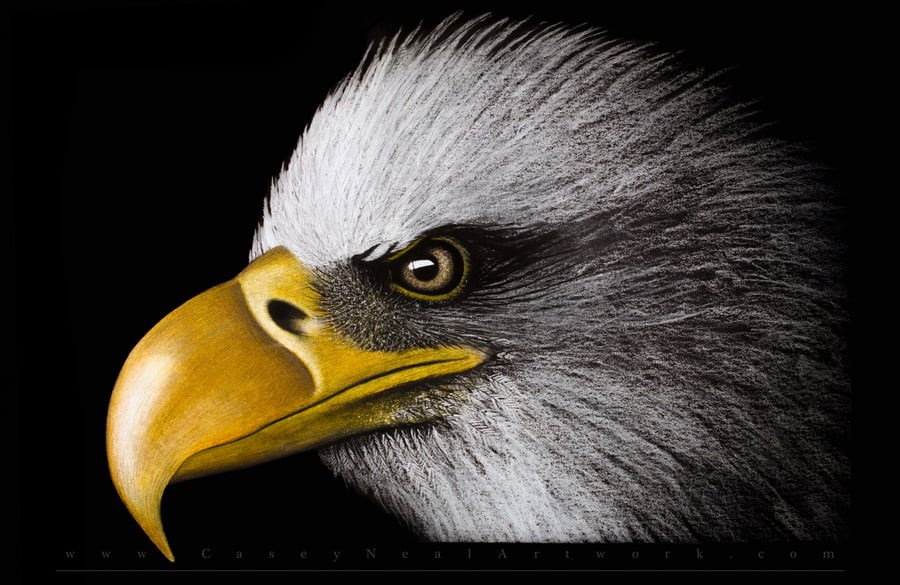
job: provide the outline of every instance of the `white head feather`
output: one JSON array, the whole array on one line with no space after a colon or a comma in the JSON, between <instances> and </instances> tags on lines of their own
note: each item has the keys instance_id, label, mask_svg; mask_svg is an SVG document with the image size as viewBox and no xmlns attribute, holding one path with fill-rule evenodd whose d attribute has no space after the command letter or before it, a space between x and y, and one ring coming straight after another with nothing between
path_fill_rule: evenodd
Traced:
<instances>
[{"instance_id":1,"label":"white head feather","mask_svg":"<svg viewBox=\"0 0 900 585\"><path fill-rule=\"evenodd\" d=\"M726 92L703 72L683 70L675 58L591 31L483 19L465 24L452 19L428 35L416 34L378 50L326 99L275 185L254 243L253 257L282 244L306 264L325 271L367 251L373 258L446 224L527 228L538 225L560 235L566 278L543 266L519 293L506 292L506 309L470 316L448 310L445 321L498 350L499 365L467 383L467 396L440 425L395 429L324 448L322 461L426 537L445 540L527 541L805 537L842 534L847 458L825 438L846 427L848 386L840 330L845 299L838 283L842 254L830 229L832 197L792 147L761 137L748 107L729 105Z\"/></svg>"}]
</instances>

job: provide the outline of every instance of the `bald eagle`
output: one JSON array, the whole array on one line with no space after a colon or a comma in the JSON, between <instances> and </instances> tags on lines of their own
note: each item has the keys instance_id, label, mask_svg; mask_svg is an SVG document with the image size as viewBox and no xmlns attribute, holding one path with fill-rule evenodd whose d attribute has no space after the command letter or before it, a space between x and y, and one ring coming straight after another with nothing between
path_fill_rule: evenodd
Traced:
<instances>
[{"instance_id":1,"label":"bald eagle","mask_svg":"<svg viewBox=\"0 0 900 585\"><path fill-rule=\"evenodd\" d=\"M254 239L248 266L233 279L186 302L155 326L131 352L113 389L107 423L107 450L112 480L132 515L165 556L174 559L163 529L160 504L166 485L318 448L323 463L422 537L440 541L566 542L835 539L847 533L849 382L844 329L848 321L838 199L800 149L766 135L748 105L733 103L719 81L652 47L616 40L596 30L483 18L467 21L455 17L430 32L419 31L380 45L327 97L273 186Z\"/></svg>"}]
</instances>

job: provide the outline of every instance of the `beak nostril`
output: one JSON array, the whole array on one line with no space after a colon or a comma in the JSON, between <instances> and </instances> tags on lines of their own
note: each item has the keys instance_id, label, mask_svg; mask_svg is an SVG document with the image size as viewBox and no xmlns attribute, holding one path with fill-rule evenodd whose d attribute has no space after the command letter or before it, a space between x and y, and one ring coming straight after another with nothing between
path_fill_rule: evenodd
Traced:
<instances>
[{"instance_id":1,"label":"beak nostril","mask_svg":"<svg viewBox=\"0 0 900 585\"><path fill-rule=\"evenodd\" d=\"M288 302L280 300L270 300L267 305L268 312L273 321L281 328L293 334L300 335L304 335L303 323L309 317L303 310Z\"/></svg>"}]
</instances>

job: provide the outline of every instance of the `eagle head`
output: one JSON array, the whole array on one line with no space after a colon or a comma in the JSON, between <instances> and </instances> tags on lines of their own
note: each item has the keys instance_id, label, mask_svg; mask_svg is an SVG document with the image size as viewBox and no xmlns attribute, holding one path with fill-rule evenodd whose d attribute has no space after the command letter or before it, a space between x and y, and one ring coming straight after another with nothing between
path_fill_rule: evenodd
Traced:
<instances>
[{"instance_id":1,"label":"eagle head","mask_svg":"<svg viewBox=\"0 0 900 585\"><path fill-rule=\"evenodd\" d=\"M159 548L173 558L162 527L159 504L167 484L317 448L329 468L426 539L453 541L665 541L834 538L846 531L848 458L840 447L847 428L849 387L842 330L847 321L836 197L798 149L763 134L750 107L733 103L719 82L650 47L612 39L597 31L492 19L449 20L430 33L418 32L372 49L361 66L326 98L270 192L245 271L174 310L139 342L123 366L109 406L107 444L112 479L129 510Z\"/></svg>"}]
</instances>

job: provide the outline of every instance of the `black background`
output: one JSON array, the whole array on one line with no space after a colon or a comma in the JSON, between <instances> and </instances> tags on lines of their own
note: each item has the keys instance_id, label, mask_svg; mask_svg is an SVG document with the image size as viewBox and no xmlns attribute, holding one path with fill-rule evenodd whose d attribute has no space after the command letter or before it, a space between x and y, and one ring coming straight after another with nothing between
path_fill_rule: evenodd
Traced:
<instances>
[{"instance_id":1,"label":"black background","mask_svg":"<svg viewBox=\"0 0 900 585\"><path fill-rule=\"evenodd\" d=\"M632 3L586 10L561 3L507 8L494 3L435 3L420 11L388 6L357 8L334 2L311 7L279 2L129 2L32 3L11 11L4 32L12 50L10 63L13 152L10 245L13 252L15 354L10 369L13 478L22 506L14 510L12 522L21 525L21 552L26 570L99 566L99 550L123 556L150 549L153 567L168 567L123 507L108 477L104 445L106 407L116 376L130 349L157 321L182 302L241 271L268 187L327 91L358 64L368 43L402 27L436 23L458 7L473 15L486 12L602 26L616 36L659 43L664 48L683 51L687 63L713 70L729 67L736 97L756 99L777 124L772 132L809 143L815 156L833 168L838 184L852 185L855 124L852 102L860 86L847 38L855 29L852 15L828 9L790 13L776 4L714 12ZM396 545L413 539L404 528L331 476L310 452L255 468L172 486L162 502L166 531L179 562L194 567L204 546L225 557L239 548L256 555L271 548L292 552L304 547ZM79 562L66 564L64 551L77 551Z\"/></svg>"}]
</instances>

